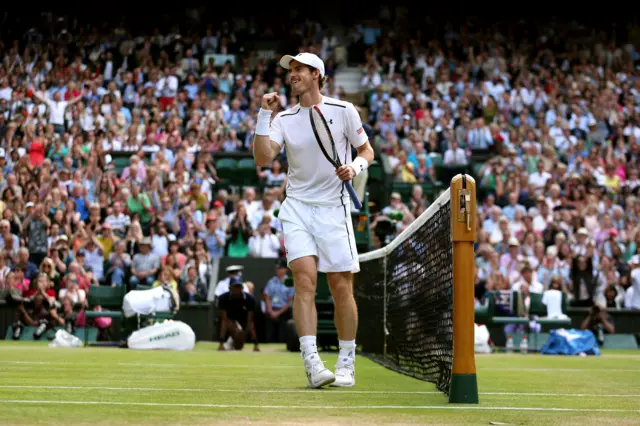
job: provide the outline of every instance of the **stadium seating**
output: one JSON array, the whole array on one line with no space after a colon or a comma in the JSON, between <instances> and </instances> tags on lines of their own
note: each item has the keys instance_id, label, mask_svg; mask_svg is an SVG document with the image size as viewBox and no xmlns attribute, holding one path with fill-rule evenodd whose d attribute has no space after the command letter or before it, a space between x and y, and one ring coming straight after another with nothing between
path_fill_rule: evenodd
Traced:
<instances>
[{"instance_id":1,"label":"stadium seating","mask_svg":"<svg viewBox=\"0 0 640 426\"><path fill-rule=\"evenodd\" d=\"M105 286L91 286L88 296L88 307L85 312L87 324L88 325L91 319L95 318L104 317L119 319L122 317L122 305L126 289L124 286L117 287ZM84 343L86 347L89 337L89 329L92 327L85 327L84 338ZM101 306L101 311L95 311L92 309L97 306Z\"/></svg>"},{"instance_id":2,"label":"stadium seating","mask_svg":"<svg viewBox=\"0 0 640 426\"><path fill-rule=\"evenodd\" d=\"M231 182L235 182L237 178L238 166L237 160L230 158L224 158L217 160L216 165L217 174L220 178Z\"/></svg>"},{"instance_id":3,"label":"stadium seating","mask_svg":"<svg viewBox=\"0 0 640 426\"><path fill-rule=\"evenodd\" d=\"M495 301L498 292L488 292L486 296L485 306L476 309L476 323L481 323L489 326L494 325L507 325L511 324L518 325L525 325L529 323L529 319L526 317L522 317L507 315L497 310ZM512 292L511 297L511 312L518 312L519 306L519 297L518 292Z\"/></svg>"},{"instance_id":4,"label":"stadium seating","mask_svg":"<svg viewBox=\"0 0 640 426\"><path fill-rule=\"evenodd\" d=\"M253 186L258 185L259 181L258 178L256 165L253 158L246 158L244 159L240 159L237 163L237 181L244 186Z\"/></svg>"},{"instance_id":5,"label":"stadium seating","mask_svg":"<svg viewBox=\"0 0 640 426\"><path fill-rule=\"evenodd\" d=\"M112 156L112 162L114 166L116 172L120 175L125 168L129 165L129 160L130 160L129 156Z\"/></svg>"}]
</instances>

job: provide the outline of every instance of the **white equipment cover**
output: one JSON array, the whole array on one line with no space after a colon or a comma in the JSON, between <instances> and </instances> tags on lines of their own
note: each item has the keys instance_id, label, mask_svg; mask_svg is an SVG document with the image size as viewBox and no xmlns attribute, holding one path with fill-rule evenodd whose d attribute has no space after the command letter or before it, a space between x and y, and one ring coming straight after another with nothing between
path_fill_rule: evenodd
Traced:
<instances>
[{"instance_id":1,"label":"white equipment cover","mask_svg":"<svg viewBox=\"0 0 640 426\"><path fill-rule=\"evenodd\" d=\"M488 329L485 325L481 325L475 324L474 342L475 344L475 353L491 353L492 350L489 344L489 337L490 337Z\"/></svg>"},{"instance_id":2,"label":"white equipment cover","mask_svg":"<svg viewBox=\"0 0 640 426\"><path fill-rule=\"evenodd\" d=\"M177 305L179 308L179 299L176 291L170 287L159 287L161 286L146 290L133 290L128 292L125 296L123 302L123 307L124 315L128 318L137 315L152 315L156 313L166 313L174 311L173 307Z\"/></svg>"},{"instance_id":3,"label":"white equipment cover","mask_svg":"<svg viewBox=\"0 0 640 426\"><path fill-rule=\"evenodd\" d=\"M47 346L52 347L82 347L83 345L82 341L77 337L73 335L62 329L61 329L56 332L54 340Z\"/></svg>"},{"instance_id":4,"label":"white equipment cover","mask_svg":"<svg viewBox=\"0 0 640 426\"><path fill-rule=\"evenodd\" d=\"M169 320L162 323L155 324L136 331L130 335L127 342L130 349L155 349L178 350L182 351L193 350L195 343L195 335L190 326L181 321L173 321Z\"/></svg>"}]
</instances>

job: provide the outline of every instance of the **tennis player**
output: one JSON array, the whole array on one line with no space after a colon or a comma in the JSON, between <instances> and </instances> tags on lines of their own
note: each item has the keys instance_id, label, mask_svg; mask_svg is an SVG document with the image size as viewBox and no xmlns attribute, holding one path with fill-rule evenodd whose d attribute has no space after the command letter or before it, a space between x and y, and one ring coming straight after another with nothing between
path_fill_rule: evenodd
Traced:
<instances>
[{"instance_id":1,"label":"tennis player","mask_svg":"<svg viewBox=\"0 0 640 426\"><path fill-rule=\"evenodd\" d=\"M275 93L264 94L257 122L254 154L256 165L267 167L285 146L289 167L286 191L287 197L280 209L279 218L282 222L288 264L293 273L295 292L293 313L300 341L301 354L310 387L318 388L328 384L347 387L355 385L355 341L357 326L357 310L353 293L353 274L360 270L350 212L350 198L343 184L366 170L373 160L374 154L354 105L350 103L322 96L320 92L326 82L324 62L312 53L301 53L295 56L285 55L280 61L280 65L289 71L289 81L293 95L298 96L299 104L276 115L270 124L270 119L279 101L279 95ZM318 271L326 272L335 307L335 321L339 339L339 356L334 373L327 369L318 354L316 345L317 317L315 298ZM326 118L343 165L336 170L323 155L313 132L309 116L309 109L316 104ZM352 160L350 145L357 150L357 157Z\"/></svg>"}]
</instances>

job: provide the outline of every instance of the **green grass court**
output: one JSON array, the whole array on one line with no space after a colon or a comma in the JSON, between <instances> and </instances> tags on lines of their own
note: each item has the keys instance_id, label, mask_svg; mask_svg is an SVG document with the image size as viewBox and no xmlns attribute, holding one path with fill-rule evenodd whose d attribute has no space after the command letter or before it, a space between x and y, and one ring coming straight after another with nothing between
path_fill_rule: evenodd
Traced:
<instances>
[{"instance_id":1,"label":"green grass court","mask_svg":"<svg viewBox=\"0 0 640 426\"><path fill-rule=\"evenodd\" d=\"M202 343L192 352L136 351L112 348L49 349L45 343L6 342L0 343L0 424L33 424L150 425L171 424L194 425L223 424L466 424L487 425L491 422L524 425L640 425L640 351L605 351L601 357L558 357L512 354L477 355L480 405L449 405L446 396L435 389L434 385L391 372L360 356L357 361L357 386L351 389L328 388L321 390L308 390L299 355L287 352L279 345L265 345L260 353L253 353L249 348L242 352L217 352L215 344ZM324 354L323 358L331 367L336 361L336 354Z\"/></svg>"}]
</instances>

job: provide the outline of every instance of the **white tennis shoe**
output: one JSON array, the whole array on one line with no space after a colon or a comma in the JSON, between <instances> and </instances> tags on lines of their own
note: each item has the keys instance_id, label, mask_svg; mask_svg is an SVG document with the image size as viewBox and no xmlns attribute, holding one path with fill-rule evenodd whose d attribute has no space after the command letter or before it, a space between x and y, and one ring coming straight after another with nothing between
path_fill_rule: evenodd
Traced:
<instances>
[{"instance_id":1,"label":"white tennis shoe","mask_svg":"<svg viewBox=\"0 0 640 426\"><path fill-rule=\"evenodd\" d=\"M325 367L318 354L312 354L307 357L304 362L309 387L314 388L318 388L332 383L336 380L336 376L331 371Z\"/></svg>"},{"instance_id":2,"label":"white tennis shoe","mask_svg":"<svg viewBox=\"0 0 640 426\"><path fill-rule=\"evenodd\" d=\"M355 385L355 367L353 363L348 364L344 363L337 363L335 369L335 374L336 380L330 385L337 387L351 387Z\"/></svg>"}]
</instances>

